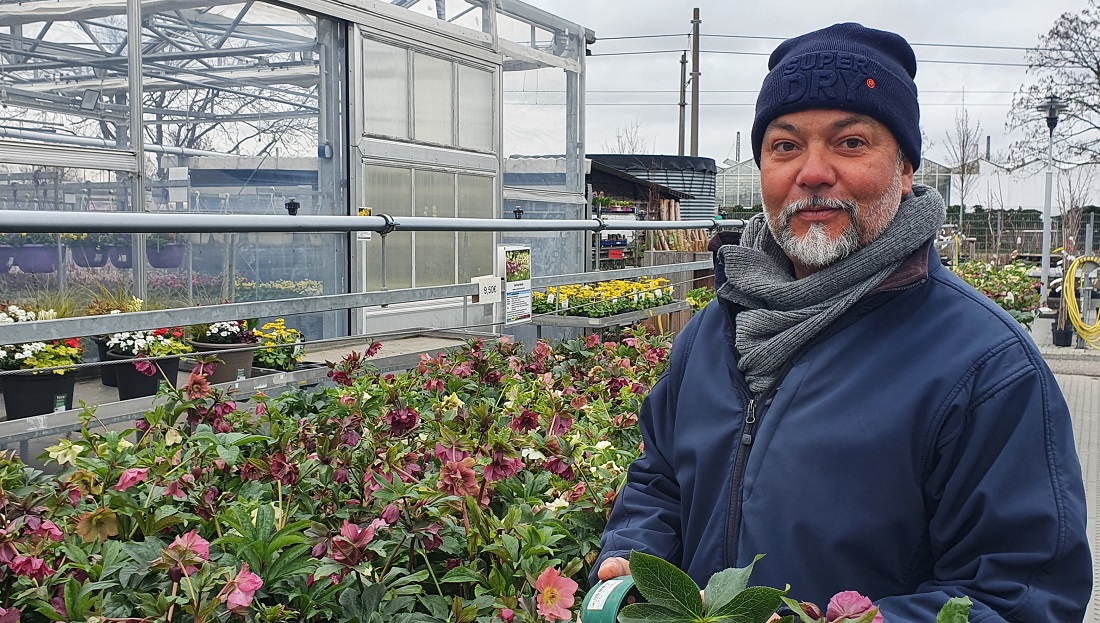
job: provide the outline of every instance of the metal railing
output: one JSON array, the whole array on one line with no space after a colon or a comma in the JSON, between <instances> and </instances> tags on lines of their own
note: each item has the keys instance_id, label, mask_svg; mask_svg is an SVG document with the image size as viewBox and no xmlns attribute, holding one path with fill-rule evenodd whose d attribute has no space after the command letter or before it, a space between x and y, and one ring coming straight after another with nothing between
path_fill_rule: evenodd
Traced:
<instances>
[{"instance_id":1,"label":"metal railing","mask_svg":"<svg viewBox=\"0 0 1100 623\"><path fill-rule=\"evenodd\" d=\"M486 232L671 230L737 228L745 226L742 220L639 221L607 220L596 218L579 220L483 219L376 216L304 216L179 214L163 213L100 213L0 210L0 233L161 233L324 232L332 233L373 232L381 234L383 258L385 235L399 231L476 231ZM150 329L166 326L182 326L255 317L288 315L459 298L466 302L478 292L473 283L211 305L207 306L23 322L0 325L0 345ZM537 277L533 278L533 288L680 273L711 268L710 262L689 262L648 267Z\"/></svg>"}]
</instances>

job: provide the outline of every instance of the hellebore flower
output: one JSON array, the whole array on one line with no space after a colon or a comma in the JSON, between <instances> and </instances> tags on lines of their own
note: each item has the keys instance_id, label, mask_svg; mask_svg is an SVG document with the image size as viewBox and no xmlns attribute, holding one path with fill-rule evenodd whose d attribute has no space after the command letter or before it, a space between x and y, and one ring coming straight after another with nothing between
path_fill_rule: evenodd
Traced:
<instances>
[{"instance_id":1,"label":"hellebore flower","mask_svg":"<svg viewBox=\"0 0 1100 623\"><path fill-rule=\"evenodd\" d=\"M280 452L275 452L270 459L270 467L272 476L284 486L291 486L297 481L299 473L298 466L294 464L288 463L286 455Z\"/></svg>"},{"instance_id":2,"label":"hellebore flower","mask_svg":"<svg viewBox=\"0 0 1100 623\"><path fill-rule=\"evenodd\" d=\"M155 568L168 568L170 572L177 571L189 576L195 573L201 564L209 559L209 542L199 535L195 529L183 535L177 536L169 546L162 551L162 556L152 562Z\"/></svg>"},{"instance_id":3,"label":"hellebore flower","mask_svg":"<svg viewBox=\"0 0 1100 623\"><path fill-rule=\"evenodd\" d=\"M505 456L502 451L495 451L492 456L492 460L490 464L484 468L485 479L491 482L500 481L514 476L523 468L524 464L522 460L518 458Z\"/></svg>"},{"instance_id":4,"label":"hellebore flower","mask_svg":"<svg viewBox=\"0 0 1100 623\"><path fill-rule=\"evenodd\" d=\"M45 560L37 557L32 557L20 555L15 557L9 566L12 572L21 576L25 576L37 581L54 574L55 570L49 567Z\"/></svg>"},{"instance_id":5,"label":"hellebore flower","mask_svg":"<svg viewBox=\"0 0 1100 623\"><path fill-rule=\"evenodd\" d=\"M574 605L574 595L578 587L576 582L566 577L561 576L559 572L552 567L548 567L537 579L535 587L538 591L537 600L537 611L546 621L564 620L571 620L570 608Z\"/></svg>"},{"instance_id":6,"label":"hellebore flower","mask_svg":"<svg viewBox=\"0 0 1100 623\"><path fill-rule=\"evenodd\" d=\"M535 430L539 428L538 414L525 408L520 415L514 417L509 427L515 432L520 433L527 433Z\"/></svg>"},{"instance_id":7,"label":"hellebore flower","mask_svg":"<svg viewBox=\"0 0 1100 623\"><path fill-rule=\"evenodd\" d=\"M18 608L13 607L9 608L4 608L0 607L0 623L19 623L21 612Z\"/></svg>"},{"instance_id":8,"label":"hellebore flower","mask_svg":"<svg viewBox=\"0 0 1100 623\"><path fill-rule=\"evenodd\" d=\"M833 596L828 605L826 615L828 620L833 623L848 620L854 621L858 619L874 607L870 599L855 591L844 591ZM873 618L873 623L883 623L883 618L880 612Z\"/></svg>"},{"instance_id":9,"label":"hellebore flower","mask_svg":"<svg viewBox=\"0 0 1100 623\"><path fill-rule=\"evenodd\" d=\"M375 533L374 527L368 526L364 528L344 520L339 536L333 537L331 557L336 561L351 566L356 565L367 556L366 546L373 541Z\"/></svg>"},{"instance_id":10,"label":"hellebore flower","mask_svg":"<svg viewBox=\"0 0 1100 623\"><path fill-rule=\"evenodd\" d=\"M240 572L227 586L230 590L225 599L228 609L232 612L241 612L249 607L257 590L263 586L263 581L258 575L250 571L247 563L243 563Z\"/></svg>"},{"instance_id":11,"label":"hellebore flower","mask_svg":"<svg viewBox=\"0 0 1100 623\"><path fill-rule=\"evenodd\" d=\"M444 464L440 469L439 478L440 485L443 491L455 496L477 495L478 489L476 474L473 468L474 460L471 456L459 461L455 461Z\"/></svg>"},{"instance_id":12,"label":"hellebore flower","mask_svg":"<svg viewBox=\"0 0 1100 623\"><path fill-rule=\"evenodd\" d=\"M132 468L124 471L120 477L118 483L111 488L118 491L124 491L141 482L147 480L148 476L148 468Z\"/></svg>"},{"instance_id":13,"label":"hellebore flower","mask_svg":"<svg viewBox=\"0 0 1100 623\"><path fill-rule=\"evenodd\" d=\"M416 409L409 407L404 408L392 409L386 414L385 419L391 433L395 436L401 436L413 430L419 423L419 414Z\"/></svg>"}]
</instances>

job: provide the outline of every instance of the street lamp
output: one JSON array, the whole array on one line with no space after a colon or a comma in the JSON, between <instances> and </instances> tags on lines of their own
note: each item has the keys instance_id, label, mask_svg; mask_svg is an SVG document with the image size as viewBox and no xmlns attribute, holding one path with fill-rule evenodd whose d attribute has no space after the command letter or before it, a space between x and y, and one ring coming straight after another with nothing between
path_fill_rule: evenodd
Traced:
<instances>
[{"instance_id":1,"label":"street lamp","mask_svg":"<svg viewBox=\"0 0 1100 623\"><path fill-rule=\"evenodd\" d=\"M1060 99L1052 93L1043 103L1036 107L1039 112L1044 114L1049 132L1048 157L1046 177L1045 198L1043 217L1043 231L1041 265L1041 280L1040 307L1048 307L1051 242L1051 213L1053 174L1053 133L1058 121L1059 114L1068 107Z\"/></svg>"}]
</instances>

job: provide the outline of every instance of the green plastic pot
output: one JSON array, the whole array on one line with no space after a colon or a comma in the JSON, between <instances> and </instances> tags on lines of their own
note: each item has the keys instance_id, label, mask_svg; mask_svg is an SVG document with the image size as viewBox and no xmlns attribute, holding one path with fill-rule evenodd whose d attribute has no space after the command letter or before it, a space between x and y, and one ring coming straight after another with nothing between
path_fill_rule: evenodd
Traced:
<instances>
[{"instance_id":1,"label":"green plastic pot","mask_svg":"<svg viewBox=\"0 0 1100 623\"><path fill-rule=\"evenodd\" d=\"M582 604L580 617L583 623L615 623L620 610L628 604L643 601L631 576L623 576L597 583L587 594Z\"/></svg>"}]
</instances>

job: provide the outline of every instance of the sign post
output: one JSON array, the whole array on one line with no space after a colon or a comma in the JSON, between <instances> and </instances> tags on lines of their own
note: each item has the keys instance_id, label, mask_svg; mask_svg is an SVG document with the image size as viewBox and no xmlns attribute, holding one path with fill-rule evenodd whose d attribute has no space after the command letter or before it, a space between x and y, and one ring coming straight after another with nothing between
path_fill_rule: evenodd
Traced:
<instances>
[{"instance_id":1,"label":"sign post","mask_svg":"<svg viewBox=\"0 0 1100 623\"><path fill-rule=\"evenodd\" d=\"M498 272L503 269L504 275L504 321L506 326L530 322L532 315L531 261L531 251L529 246L503 245L498 245Z\"/></svg>"}]
</instances>

